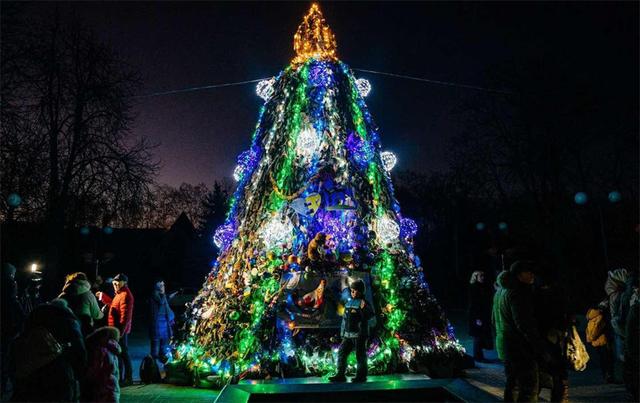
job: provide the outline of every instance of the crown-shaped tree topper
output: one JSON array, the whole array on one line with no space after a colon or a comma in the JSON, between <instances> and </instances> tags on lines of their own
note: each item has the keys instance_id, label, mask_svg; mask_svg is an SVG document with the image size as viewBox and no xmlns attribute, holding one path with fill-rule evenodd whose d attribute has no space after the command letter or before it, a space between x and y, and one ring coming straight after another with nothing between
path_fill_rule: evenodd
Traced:
<instances>
[{"instance_id":1,"label":"crown-shaped tree topper","mask_svg":"<svg viewBox=\"0 0 640 403\"><path fill-rule=\"evenodd\" d=\"M294 64L299 64L304 62L310 58L314 58L320 60L337 60L336 52L337 46L334 34L327 24L317 3L313 3L294 36L294 48L296 55L292 62Z\"/></svg>"}]
</instances>

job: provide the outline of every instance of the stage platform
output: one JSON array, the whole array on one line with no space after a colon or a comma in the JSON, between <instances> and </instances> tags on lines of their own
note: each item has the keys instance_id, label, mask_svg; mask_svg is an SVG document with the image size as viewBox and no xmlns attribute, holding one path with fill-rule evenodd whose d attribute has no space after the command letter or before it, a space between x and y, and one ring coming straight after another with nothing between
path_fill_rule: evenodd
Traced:
<instances>
[{"instance_id":1,"label":"stage platform","mask_svg":"<svg viewBox=\"0 0 640 403\"><path fill-rule=\"evenodd\" d=\"M463 379L431 379L423 375L399 375L370 376L366 383L331 383L325 378L316 377L269 380L255 380L243 381L235 385L228 385L223 388L215 401L217 403L280 402L437 402L499 402L494 396L470 384Z\"/></svg>"}]
</instances>

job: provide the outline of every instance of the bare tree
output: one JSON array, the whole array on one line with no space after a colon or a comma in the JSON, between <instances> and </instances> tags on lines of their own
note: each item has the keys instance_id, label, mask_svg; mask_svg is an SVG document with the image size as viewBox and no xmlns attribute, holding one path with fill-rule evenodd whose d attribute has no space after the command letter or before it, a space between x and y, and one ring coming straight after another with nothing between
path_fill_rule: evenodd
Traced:
<instances>
[{"instance_id":1,"label":"bare tree","mask_svg":"<svg viewBox=\"0 0 640 403\"><path fill-rule=\"evenodd\" d=\"M10 192L18 192L26 201L25 218L35 220L46 219L51 242L47 264L54 275L61 246L60 233L65 225L78 223L123 224L133 217L140 216L157 168L151 153L152 147L143 139L132 139L130 131L133 118L131 97L140 86L139 76L110 48L101 42L92 31L76 19L63 16L56 5L51 15L45 15L40 19L27 21L16 16L2 27L2 86L3 92L1 164L0 178L3 200Z\"/></svg>"}]
</instances>

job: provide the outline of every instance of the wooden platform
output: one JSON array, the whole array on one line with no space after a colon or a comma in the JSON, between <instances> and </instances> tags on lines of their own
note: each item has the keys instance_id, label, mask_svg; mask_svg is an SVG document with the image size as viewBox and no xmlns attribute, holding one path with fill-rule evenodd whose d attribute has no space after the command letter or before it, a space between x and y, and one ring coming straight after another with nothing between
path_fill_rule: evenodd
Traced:
<instances>
[{"instance_id":1,"label":"wooden platform","mask_svg":"<svg viewBox=\"0 0 640 403\"><path fill-rule=\"evenodd\" d=\"M366 383L332 383L324 378L313 377L305 378L295 378L280 380L243 381L235 385L228 385L223 388L215 401L217 403L274 402L496 402L500 401L490 394L470 384L462 379L431 379L422 375L386 375L384 376L370 376Z\"/></svg>"}]
</instances>

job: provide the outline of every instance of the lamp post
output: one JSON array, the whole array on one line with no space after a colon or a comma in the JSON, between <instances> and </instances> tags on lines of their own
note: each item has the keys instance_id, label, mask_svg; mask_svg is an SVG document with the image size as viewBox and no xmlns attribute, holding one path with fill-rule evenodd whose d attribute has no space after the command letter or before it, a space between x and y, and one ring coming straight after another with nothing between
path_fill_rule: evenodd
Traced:
<instances>
[{"instance_id":1,"label":"lamp post","mask_svg":"<svg viewBox=\"0 0 640 403\"><path fill-rule=\"evenodd\" d=\"M92 245L92 261L95 265L94 274L94 280L98 278L101 260L100 255L102 252L102 239L103 235L109 236L113 234L114 229L110 226L105 226L101 228L94 228L98 231L94 235ZM87 237L91 235L91 228L88 226L82 226L79 231L83 237Z\"/></svg>"},{"instance_id":2,"label":"lamp post","mask_svg":"<svg viewBox=\"0 0 640 403\"><path fill-rule=\"evenodd\" d=\"M601 243L603 258L604 258L605 268L607 270L609 269L608 248L605 228L604 223L604 216L601 204L597 202L593 202L598 212L599 223ZM588 203L589 198L586 192L579 191L574 196L574 202L579 205L584 205ZM620 202L622 197L619 192L614 190L608 193L607 198L610 203L614 204Z\"/></svg>"}]
</instances>

